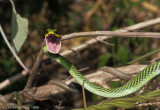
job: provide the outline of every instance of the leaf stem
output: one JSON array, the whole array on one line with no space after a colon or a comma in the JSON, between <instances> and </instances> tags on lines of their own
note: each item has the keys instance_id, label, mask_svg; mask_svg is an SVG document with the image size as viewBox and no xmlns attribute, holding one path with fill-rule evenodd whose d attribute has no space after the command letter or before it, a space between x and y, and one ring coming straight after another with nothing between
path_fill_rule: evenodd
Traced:
<instances>
[{"instance_id":1,"label":"leaf stem","mask_svg":"<svg viewBox=\"0 0 160 110\"><path fill-rule=\"evenodd\" d=\"M14 2L11 0L10 1L12 5L12 8L15 13L17 13L15 7Z\"/></svg>"}]
</instances>

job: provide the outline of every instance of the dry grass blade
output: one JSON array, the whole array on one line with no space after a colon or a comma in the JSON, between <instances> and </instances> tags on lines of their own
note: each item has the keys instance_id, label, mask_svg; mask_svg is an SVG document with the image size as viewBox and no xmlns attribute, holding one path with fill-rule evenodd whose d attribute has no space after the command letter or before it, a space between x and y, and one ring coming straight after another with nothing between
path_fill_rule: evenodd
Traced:
<instances>
[{"instance_id":1,"label":"dry grass blade","mask_svg":"<svg viewBox=\"0 0 160 110\"><path fill-rule=\"evenodd\" d=\"M87 107L85 94L84 83L86 82L83 81L82 87L83 99L84 106L85 110L88 110Z\"/></svg>"}]
</instances>

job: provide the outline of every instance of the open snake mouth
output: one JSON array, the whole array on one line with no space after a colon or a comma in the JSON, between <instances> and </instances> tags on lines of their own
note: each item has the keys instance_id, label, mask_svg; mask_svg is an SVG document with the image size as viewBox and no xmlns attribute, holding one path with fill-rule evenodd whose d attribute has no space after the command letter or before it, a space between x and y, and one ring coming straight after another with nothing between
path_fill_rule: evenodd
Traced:
<instances>
[{"instance_id":1,"label":"open snake mouth","mask_svg":"<svg viewBox=\"0 0 160 110\"><path fill-rule=\"evenodd\" d=\"M58 53L60 51L61 45L61 36L57 36L56 34L50 33L45 35L47 36L45 37L46 41L46 45L48 49L49 52L54 53Z\"/></svg>"}]
</instances>

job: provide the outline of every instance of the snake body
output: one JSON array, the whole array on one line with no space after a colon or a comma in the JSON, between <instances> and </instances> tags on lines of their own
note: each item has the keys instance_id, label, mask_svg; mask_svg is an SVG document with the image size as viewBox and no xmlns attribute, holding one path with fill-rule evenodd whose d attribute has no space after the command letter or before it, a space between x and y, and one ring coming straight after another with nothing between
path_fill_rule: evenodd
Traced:
<instances>
[{"instance_id":1,"label":"snake body","mask_svg":"<svg viewBox=\"0 0 160 110\"><path fill-rule=\"evenodd\" d=\"M60 43L61 38L61 34L56 30L52 29L48 29L48 33L45 35L46 45L43 49L43 52L47 54L48 54L48 56L52 58L66 68L66 69L74 78L81 86L84 82L84 88L91 92L100 96L107 97L112 97L110 98L119 97L125 96L134 92L138 90L145 84L150 80L160 74L160 61L152 64L148 66L143 70L134 78L122 86L114 89L109 89L103 88L92 83L83 76L73 64L64 57L59 54L56 54L59 52L61 45L61 41Z\"/></svg>"},{"instance_id":2,"label":"snake body","mask_svg":"<svg viewBox=\"0 0 160 110\"><path fill-rule=\"evenodd\" d=\"M64 57L59 54L55 54L48 52L47 53L48 55L56 61L66 68L66 69L74 78L80 85L82 85L84 81L84 88L91 92L100 96L113 98L116 97L120 97L125 96L134 92L138 90L145 84L150 80L156 76L160 74L160 61L155 63L148 66L143 70L133 79L128 82L122 86L114 89L109 89L103 88L92 83L83 76L73 64Z\"/></svg>"}]
</instances>

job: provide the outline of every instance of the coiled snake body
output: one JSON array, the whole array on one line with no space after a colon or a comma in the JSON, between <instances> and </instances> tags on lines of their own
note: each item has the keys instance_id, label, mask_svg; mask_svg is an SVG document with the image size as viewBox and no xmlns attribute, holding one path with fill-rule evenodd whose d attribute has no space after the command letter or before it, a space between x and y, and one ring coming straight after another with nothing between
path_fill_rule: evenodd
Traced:
<instances>
[{"instance_id":1,"label":"coiled snake body","mask_svg":"<svg viewBox=\"0 0 160 110\"><path fill-rule=\"evenodd\" d=\"M62 56L58 54L53 54L52 52L48 52L48 48L46 47L44 47L44 52L47 53L48 56L52 58L59 63L65 67L66 69L74 78L80 85L82 85L84 81L84 88L91 92L100 96L107 97L112 97L110 98L116 97L120 97L125 96L134 92L138 90L145 84L150 80L156 76L160 74L160 61L155 63L148 66L143 70L134 78L128 82L124 85L120 87L113 89L108 89L100 87L92 83L85 78L78 70L74 65L65 58ZM56 31L52 31L53 36L54 34L54 32ZM49 32L51 32L50 30Z\"/></svg>"}]
</instances>

